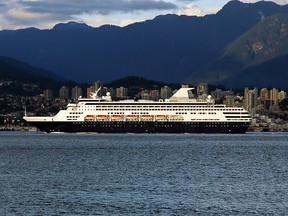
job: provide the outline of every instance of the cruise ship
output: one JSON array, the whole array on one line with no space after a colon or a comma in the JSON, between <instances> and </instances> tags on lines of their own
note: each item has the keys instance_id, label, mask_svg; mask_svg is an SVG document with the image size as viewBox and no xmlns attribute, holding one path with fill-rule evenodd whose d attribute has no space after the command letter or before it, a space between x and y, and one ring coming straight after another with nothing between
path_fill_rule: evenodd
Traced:
<instances>
[{"instance_id":1,"label":"cruise ship","mask_svg":"<svg viewBox=\"0 0 288 216\"><path fill-rule=\"evenodd\" d=\"M98 91L94 92L91 98L79 98L77 103L68 103L66 110L61 110L54 116L28 116L25 114L24 119L29 123L34 125L40 130L48 133L55 132L69 132L73 133L80 132L113 133L245 133L250 125L251 118L248 112L242 107L228 107L222 104L215 104L210 95L206 101L200 101L190 95L193 88L182 87L169 99L156 101L140 100L127 100L113 101L109 92L106 96L98 97Z\"/></svg>"}]
</instances>

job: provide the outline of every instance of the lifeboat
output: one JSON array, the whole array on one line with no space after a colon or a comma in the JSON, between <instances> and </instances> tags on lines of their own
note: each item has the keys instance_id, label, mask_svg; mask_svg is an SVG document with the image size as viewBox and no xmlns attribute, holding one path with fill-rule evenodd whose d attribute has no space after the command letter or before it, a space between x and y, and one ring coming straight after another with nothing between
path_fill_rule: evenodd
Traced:
<instances>
[{"instance_id":1,"label":"lifeboat","mask_svg":"<svg viewBox=\"0 0 288 216\"><path fill-rule=\"evenodd\" d=\"M124 116L122 115L113 115L112 114L111 119L115 121L120 121L124 119Z\"/></svg>"},{"instance_id":2,"label":"lifeboat","mask_svg":"<svg viewBox=\"0 0 288 216\"><path fill-rule=\"evenodd\" d=\"M170 120L179 121L185 120L184 119L182 115L171 115L169 116Z\"/></svg>"},{"instance_id":3,"label":"lifeboat","mask_svg":"<svg viewBox=\"0 0 288 216\"><path fill-rule=\"evenodd\" d=\"M127 119L125 120L130 121L137 121L139 119L137 115L128 115L124 117Z\"/></svg>"},{"instance_id":4,"label":"lifeboat","mask_svg":"<svg viewBox=\"0 0 288 216\"><path fill-rule=\"evenodd\" d=\"M165 119L167 119L167 116L165 115L156 115L155 118L160 120Z\"/></svg>"},{"instance_id":5,"label":"lifeboat","mask_svg":"<svg viewBox=\"0 0 288 216\"><path fill-rule=\"evenodd\" d=\"M167 115L156 115L155 118L156 121L166 121L167 119Z\"/></svg>"},{"instance_id":6,"label":"lifeboat","mask_svg":"<svg viewBox=\"0 0 288 216\"><path fill-rule=\"evenodd\" d=\"M154 115L142 115L141 118L141 120L146 121L152 121L154 119Z\"/></svg>"},{"instance_id":7,"label":"lifeboat","mask_svg":"<svg viewBox=\"0 0 288 216\"><path fill-rule=\"evenodd\" d=\"M85 117L85 121L94 121L95 117L94 115L88 115Z\"/></svg>"},{"instance_id":8,"label":"lifeboat","mask_svg":"<svg viewBox=\"0 0 288 216\"><path fill-rule=\"evenodd\" d=\"M106 115L97 115L97 119L107 119L109 117Z\"/></svg>"}]
</instances>

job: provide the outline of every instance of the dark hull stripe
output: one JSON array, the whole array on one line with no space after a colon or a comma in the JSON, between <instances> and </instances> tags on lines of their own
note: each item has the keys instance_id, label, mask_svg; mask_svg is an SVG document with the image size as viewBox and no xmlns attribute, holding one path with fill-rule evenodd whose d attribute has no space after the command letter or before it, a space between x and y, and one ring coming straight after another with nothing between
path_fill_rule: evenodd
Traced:
<instances>
[{"instance_id":1,"label":"dark hull stripe","mask_svg":"<svg viewBox=\"0 0 288 216\"><path fill-rule=\"evenodd\" d=\"M217 123L213 122L209 123L210 122L29 122L36 126L39 130L44 131L48 133L53 132L69 132L73 133L78 132L85 132L108 133L245 133L249 127L249 123L241 122L221 122Z\"/></svg>"}]
</instances>

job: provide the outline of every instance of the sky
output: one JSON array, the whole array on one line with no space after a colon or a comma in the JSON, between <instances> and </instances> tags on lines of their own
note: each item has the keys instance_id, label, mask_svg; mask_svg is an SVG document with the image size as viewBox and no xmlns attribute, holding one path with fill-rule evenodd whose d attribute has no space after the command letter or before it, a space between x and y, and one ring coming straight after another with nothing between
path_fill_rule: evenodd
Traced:
<instances>
[{"instance_id":1,"label":"sky","mask_svg":"<svg viewBox=\"0 0 288 216\"><path fill-rule=\"evenodd\" d=\"M0 30L8 29L10 30L23 28L34 27L41 29L51 29L56 23L65 23L70 21L74 21L87 24L94 27L98 27L105 24L110 24L120 26L125 26L132 23L152 19L157 16L167 14L190 15L203 16L209 14L213 14L220 10L229 0L0 0ZM288 4L288 0L271 0L278 4ZM242 2L249 3L257 2L255 0L241 0Z\"/></svg>"}]
</instances>

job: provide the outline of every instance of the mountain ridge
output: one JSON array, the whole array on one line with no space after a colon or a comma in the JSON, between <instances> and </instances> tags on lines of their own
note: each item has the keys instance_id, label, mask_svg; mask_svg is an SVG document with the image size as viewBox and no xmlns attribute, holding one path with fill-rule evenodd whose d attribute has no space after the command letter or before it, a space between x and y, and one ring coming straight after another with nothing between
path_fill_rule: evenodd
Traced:
<instances>
[{"instance_id":1,"label":"mountain ridge","mask_svg":"<svg viewBox=\"0 0 288 216\"><path fill-rule=\"evenodd\" d=\"M96 80L107 82L126 76L132 75L165 82L182 82L199 74L219 58L224 48L249 30L255 25L265 18L276 13L283 13L288 14L288 7L269 2L245 3L238 1L230 1L218 13L202 17L178 15L162 15L146 21L132 24L122 27L107 25L96 28L83 24L72 23L57 25L51 30L28 29L13 31L0 31L0 55L9 56L29 63L38 67L43 67L69 80L74 80L78 82L92 82Z\"/></svg>"},{"instance_id":2,"label":"mountain ridge","mask_svg":"<svg viewBox=\"0 0 288 216\"><path fill-rule=\"evenodd\" d=\"M269 78L270 83L279 86L284 87L286 84L277 77L288 77L288 70L285 69L288 65L283 59L286 59L288 55L288 14L275 14L266 18L234 41L225 47L222 54L216 61L211 64L204 70L198 73L196 77L190 78L199 81L203 79L203 75L205 76L207 81L211 83L218 84L231 83L233 86L238 85L249 85L249 82L256 84L254 85L262 86L266 83L267 77L262 77L265 73ZM274 72L269 76L268 69ZM239 82L239 80L243 80L246 76L246 81ZM281 62L281 67L278 66Z\"/></svg>"}]
</instances>

